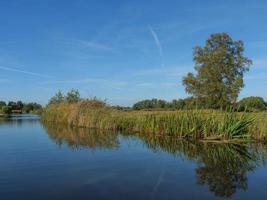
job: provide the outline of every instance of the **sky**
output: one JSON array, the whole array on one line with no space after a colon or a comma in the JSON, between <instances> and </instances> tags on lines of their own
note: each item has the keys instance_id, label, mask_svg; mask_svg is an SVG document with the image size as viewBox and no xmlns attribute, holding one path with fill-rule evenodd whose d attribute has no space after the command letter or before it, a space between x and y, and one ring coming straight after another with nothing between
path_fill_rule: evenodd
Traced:
<instances>
[{"instance_id":1,"label":"sky","mask_svg":"<svg viewBox=\"0 0 267 200\"><path fill-rule=\"evenodd\" d=\"M242 90L239 98L250 96L263 96L267 101L267 0L261 0L139 0L74 0L46 0L42 1L30 0L0 0L0 100L21 100L27 102L35 101L45 105L51 97L59 90L66 92L73 88L79 90L82 97L87 98L96 96L107 100L109 104L129 106L138 101L144 99L158 98L169 100L187 97L181 79L189 72L193 72L194 68L192 58L194 46L203 46L210 34L220 32L226 32L235 40L243 40L245 47L245 55L254 61L249 72L245 76L245 86Z\"/></svg>"}]
</instances>

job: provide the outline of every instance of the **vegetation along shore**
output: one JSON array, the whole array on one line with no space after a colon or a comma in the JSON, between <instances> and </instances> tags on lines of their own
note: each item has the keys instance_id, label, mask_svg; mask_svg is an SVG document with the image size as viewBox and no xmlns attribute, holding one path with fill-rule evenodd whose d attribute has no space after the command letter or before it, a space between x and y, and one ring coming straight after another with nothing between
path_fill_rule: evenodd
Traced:
<instances>
[{"instance_id":1,"label":"vegetation along shore","mask_svg":"<svg viewBox=\"0 0 267 200\"><path fill-rule=\"evenodd\" d=\"M0 117L4 117L9 116L12 114L16 114L31 113L40 115L42 111L42 105L39 104L34 102L29 103L25 103L21 101L13 102L15 101L10 101L6 103L5 101L0 101Z\"/></svg>"},{"instance_id":2,"label":"vegetation along shore","mask_svg":"<svg viewBox=\"0 0 267 200\"><path fill-rule=\"evenodd\" d=\"M64 102L56 104L51 104L47 106L42 115L42 119L46 122L59 123L79 127L84 127L101 129L118 130L131 132L150 133L159 135L172 136L183 138L219 140L245 139L262 140L267 140L267 124L265 121L267 113L263 112L255 113L246 113L228 112L212 110L190 110L168 111L136 111L132 110L126 111L116 109L96 100L83 100L76 103L70 103Z\"/></svg>"},{"instance_id":3,"label":"vegetation along shore","mask_svg":"<svg viewBox=\"0 0 267 200\"><path fill-rule=\"evenodd\" d=\"M60 92L55 95L44 110L42 116L43 121L48 122L68 124L72 126L102 129L119 130L133 132L152 133L156 135L174 136L181 138L186 138L212 140L236 140L240 141L253 140L267 140L267 123L265 120L267 115L266 110L267 103L260 97L248 97L238 101L238 97L241 90L244 86L243 76L249 69L252 63L250 59L244 56L244 46L242 40L235 41L226 33L217 33L210 36L203 47L198 46L194 48L193 57L195 64L195 72L187 74L183 79L183 84L187 93L191 95L190 97L169 102L155 99L141 101L128 108L109 106L103 101L96 99L81 99L78 90L72 90L68 92L66 96Z\"/></svg>"}]
</instances>

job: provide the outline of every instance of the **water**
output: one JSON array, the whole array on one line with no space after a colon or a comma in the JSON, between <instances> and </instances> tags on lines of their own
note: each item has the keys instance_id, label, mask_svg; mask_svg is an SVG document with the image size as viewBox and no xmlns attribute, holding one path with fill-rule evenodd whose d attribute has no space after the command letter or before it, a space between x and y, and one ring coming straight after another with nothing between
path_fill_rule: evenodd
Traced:
<instances>
[{"instance_id":1,"label":"water","mask_svg":"<svg viewBox=\"0 0 267 200\"><path fill-rule=\"evenodd\" d=\"M265 164L267 157L267 148L261 144L240 145L236 144L219 144L188 142L168 138L140 135L132 135L124 133L104 132L85 129L72 129L60 126L42 125L37 117L26 115L0 121L0 196L2 200L17 199L103 199L207 199L267 199L267 168Z\"/></svg>"}]
</instances>

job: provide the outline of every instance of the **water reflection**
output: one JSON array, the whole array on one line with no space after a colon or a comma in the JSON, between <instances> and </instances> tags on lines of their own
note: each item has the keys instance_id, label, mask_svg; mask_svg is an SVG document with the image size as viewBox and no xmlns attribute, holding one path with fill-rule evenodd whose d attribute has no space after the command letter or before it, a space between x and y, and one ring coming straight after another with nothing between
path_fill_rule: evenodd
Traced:
<instances>
[{"instance_id":1,"label":"water reflection","mask_svg":"<svg viewBox=\"0 0 267 200\"><path fill-rule=\"evenodd\" d=\"M99 131L96 129L77 128L73 128L66 126L61 126L50 124L46 124L44 127L46 130L50 138L54 141L59 145L66 144L71 148L73 149L77 149L87 147L92 149L101 148L113 149L119 147L118 135L113 132L109 132Z\"/></svg>"},{"instance_id":2,"label":"water reflection","mask_svg":"<svg viewBox=\"0 0 267 200\"><path fill-rule=\"evenodd\" d=\"M30 124L38 124L40 120L40 117L38 115L28 114L15 114L8 117L0 117L0 124L12 126L16 125L17 126L23 126L21 125L27 123Z\"/></svg>"},{"instance_id":3,"label":"water reflection","mask_svg":"<svg viewBox=\"0 0 267 200\"><path fill-rule=\"evenodd\" d=\"M214 193L215 196L222 197L231 197L237 190L246 191L248 187L247 181L248 183L247 172L253 172L257 166L265 164L266 158L266 150L265 146L261 146L248 144L211 143L199 142L191 142L182 140L178 140L168 137L158 137L141 135L142 140L147 144L147 146L155 150L160 149L172 154L180 156L188 160L192 160L197 163L197 167L195 170L197 183L201 185L207 185L210 192Z\"/></svg>"},{"instance_id":4,"label":"water reflection","mask_svg":"<svg viewBox=\"0 0 267 200\"><path fill-rule=\"evenodd\" d=\"M154 151L163 151L174 156L188 160L194 161L196 164L195 172L197 184L207 186L214 195L218 197L225 197L230 198L238 191L246 191L248 187L248 179L247 174L254 171L256 167L265 164L266 158L266 149L264 145L246 144L232 144L210 143L180 140L169 137L160 137L141 134L134 136L137 138L148 148ZM47 132L52 139L59 145L66 144L75 149L83 147L94 148L107 148L107 149L120 147L120 142L119 137L126 137L130 135L125 133L104 132L100 132L96 130L83 129L79 128L74 129L66 126L61 126L45 125Z\"/></svg>"}]
</instances>

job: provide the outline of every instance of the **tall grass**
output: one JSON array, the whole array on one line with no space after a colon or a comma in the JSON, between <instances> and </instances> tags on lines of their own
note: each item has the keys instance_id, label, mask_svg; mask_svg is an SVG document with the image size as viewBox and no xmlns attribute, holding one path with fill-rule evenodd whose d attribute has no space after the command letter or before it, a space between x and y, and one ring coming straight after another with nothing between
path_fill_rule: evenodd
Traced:
<instances>
[{"instance_id":1,"label":"tall grass","mask_svg":"<svg viewBox=\"0 0 267 200\"><path fill-rule=\"evenodd\" d=\"M262 117L267 115L265 113L260 117L255 114L216 111L210 110L195 110L173 111L123 111L112 108L93 100L87 100L72 104L64 103L56 104L52 104L45 108L41 118L47 122L61 123L73 126L113 130L119 130L131 132L152 133L157 135L174 136L184 138L220 140L247 139L266 139L267 131L267 126Z\"/></svg>"}]
</instances>

